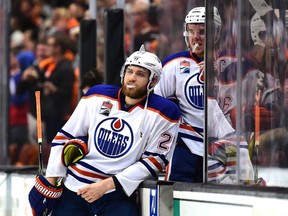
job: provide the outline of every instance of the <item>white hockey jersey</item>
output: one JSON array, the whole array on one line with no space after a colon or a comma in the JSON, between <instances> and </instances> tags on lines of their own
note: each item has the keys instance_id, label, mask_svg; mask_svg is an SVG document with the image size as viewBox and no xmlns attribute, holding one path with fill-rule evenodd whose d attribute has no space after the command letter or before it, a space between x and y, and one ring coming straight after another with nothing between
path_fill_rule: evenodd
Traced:
<instances>
[{"instance_id":1,"label":"white hockey jersey","mask_svg":"<svg viewBox=\"0 0 288 216\"><path fill-rule=\"evenodd\" d=\"M181 121L178 135L185 143L192 153L203 156L204 152L203 136L204 128L204 80L201 76L198 64L200 63L201 59L197 58L192 52L184 51L172 55L163 60L163 73L159 83L156 86L154 91L155 93L165 97L174 96L178 99L181 113ZM209 136L218 137L222 137L234 131L226 119L219 107L216 100L209 98L208 101L208 125L207 125Z\"/></svg>"},{"instance_id":2,"label":"white hockey jersey","mask_svg":"<svg viewBox=\"0 0 288 216\"><path fill-rule=\"evenodd\" d=\"M180 113L178 108L173 102L154 94L150 94L147 109L144 109L146 99L131 107L125 108L124 96L119 87L107 85L98 85L91 88L81 100L70 118L60 131L57 134L53 141L46 174L47 177L64 177L64 183L67 188L75 192L85 185L100 181L111 176L115 175L122 186L127 195L131 195L142 181L152 176L156 178L158 172L163 171L168 162L175 147L176 138L179 126ZM78 162L66 168L61 161L61 157L63 146L68 140L73 138L81 139L87 142L89 152L85 157Z\"/></svg>"},{"instance_id":3,"label":"white hockey jersey","mask_svg":"<svg viewBox=\"0 0 288 216\"><path fill-rule=\"evenodd\" d=\"M217 93L216 97L220 107L230 123L235 127L236 123L236 118L235 111L239 100L237 100L237 57L224 55L224 56L218 58L216 63L218 67L219 72L219 76L215 88ZM248 55L242 58L242 70L241 74L242 82L242 106L254 106L255 102L255 98L257 87L258 73L261 72L259 63L256 62L254 58ZM278 108L280 105L279 93L280 87L279 80L275 79L271 74L267 73L263 79L265 84L263 90L260 105L274 111L275 106Z\"/></svg>"}]
</instances>

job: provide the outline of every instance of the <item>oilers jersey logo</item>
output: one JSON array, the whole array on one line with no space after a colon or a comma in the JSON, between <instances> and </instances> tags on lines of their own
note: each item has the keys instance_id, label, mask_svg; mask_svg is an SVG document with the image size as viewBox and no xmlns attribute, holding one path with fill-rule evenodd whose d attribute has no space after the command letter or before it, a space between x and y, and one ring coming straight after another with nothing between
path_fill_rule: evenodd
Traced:
<instances>
[{"instance_id":1,"label":"oilers jersey logo","mask_svg":"<svg viewBox=\"0 0 288 216\"><path fill-rule=\"evenodd\" d=\"M133 134L132 129L128 123L125 120L113 117L102 120L95 129L94 141L96 148L101 154L107 157L113 158L117 158L122 156L126 154L131 148L133 143Z\"/></svg>"},{"instance_id":2,"label":"oilers jersey logo","mask_svg":"<svg viewBox=\"0 0 288 216\"><path fill-rule=\"evenodd\" d=\"M200 73L197 73L192 76L186 81L184 91L185 97L189 104L193 107L197 109L202 110L204 109L204 83L200 78Z\"/></svg>"}]
</instances>

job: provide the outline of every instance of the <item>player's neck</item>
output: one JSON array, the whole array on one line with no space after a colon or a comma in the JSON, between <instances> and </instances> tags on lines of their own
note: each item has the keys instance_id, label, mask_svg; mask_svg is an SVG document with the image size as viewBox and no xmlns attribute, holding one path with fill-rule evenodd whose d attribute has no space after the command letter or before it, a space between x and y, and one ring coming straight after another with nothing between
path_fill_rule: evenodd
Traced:
<instances>
[{"instance_id":1,"label":"player's neck","mask_svg":"<svg viewBox=\"0 0 288 216\"><path fill-rule=\"evenodd\" d=\"M143 100L146 96L146 94L144 97L135 99L133 98L131 98L127 96L125 96L125 104L130 105L134 105L138 103Z\"/></svg>"}]
</instances>

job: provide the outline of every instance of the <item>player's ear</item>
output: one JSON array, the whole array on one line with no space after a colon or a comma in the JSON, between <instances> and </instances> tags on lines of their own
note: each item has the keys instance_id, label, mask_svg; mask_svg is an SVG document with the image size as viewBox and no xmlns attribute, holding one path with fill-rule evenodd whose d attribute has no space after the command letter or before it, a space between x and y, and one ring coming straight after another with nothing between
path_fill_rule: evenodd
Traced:
<instances>
[{"instance_id":1,"label":"player's ear","mask_svg":"<svg viewBox=\"0 0 288 216\"><path fill-rule=\"evenodd\" d=\"M155 75L152 79L150 86L151 87L155 87L159 80L160 79L156 76Z\"/></svg>"}]
</instances>

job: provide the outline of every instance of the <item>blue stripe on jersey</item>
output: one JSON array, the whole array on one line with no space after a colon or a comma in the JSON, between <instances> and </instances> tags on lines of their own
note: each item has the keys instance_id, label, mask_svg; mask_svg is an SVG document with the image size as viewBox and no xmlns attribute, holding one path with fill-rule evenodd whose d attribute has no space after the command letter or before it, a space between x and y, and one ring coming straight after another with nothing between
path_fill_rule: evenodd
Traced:
<instances>
[{"instance_id":1,"label":"blue stripe on jersey","mask_svg":"<svg viewBox=\"0 0 288 216\"><path fill-rule=\"evenodd\" d=\"M67 138L74 139L75 137L66 131L65 131L62 129L60 129L59 132L65 135Z\"/></svg>"},{"instance_id":2,"label":"blue stripe on jersey","mask_svg":"<svg viewBox=\"0 0 288 216\"><path fill-rule=\"evenodd\" d=\"M178 106L173 102L161 96L155 94L151 94L149 97L148 104L148 108L153 108L151 109L157 110L162 114L169 119L173 120L173 121L181 119L180 118L180 110Z\"/></svg>"},{"instance_id":3,"label":"blue stripe on jersey","mask_svg":"<svg viewBox=\"0 0 288 216\"><path fill-rule=\"evenodd\" d=\"M161 158L165 165L166 167L168 165L169 161L165 159L167 158L162 154L159 156Z\"/></svg>"},{"instance_id":4,"label":"blue stripe on jersey","mask_svg":"<svg viewBox=\"0 0 288 216\"><path fill-rule=\"evenodd\" d=\"M80 139L86 143L88 142L88 135L84 136L82 136L74 137L73 135L62 129L60 129L59 132L65 135L67 138L72 139Z\"/></svg>"},{"instance_id":5,"label":"blue stripe on jersey","mask_svg":"<svg viewBox=\"0 0 288 216\"><path fill-rule=\"evenodd\" d=\"M178 136L182 138L186 138L200 142L203 142L203 138L201 138L190 135L179 132Z\"/></svg>"},{"instance_id":6,"label":"blue stripe on jersey","mask_svg":"<svg viewBox=\"0 0 288 216\"><path fill-rule=\"evenodd\" d=\"M82 161L78 161L77 163L83 166L84 167L85 167L95 172L100 173L104 175L110 176L108 175L110 174L107 174L100 170Z\"/></svg>"},{"instance_id":7,"label":"blue stripe on jersey","mask_svg":"<svg viewBox=\"0 0 288 216\"><path fill-rule=\"evenodd\" d=\"M152 155L153 156L157 156L163 161L166 166L168 165L168 161L169 162L163 154L159 154L151 152L146 151L142 154L148 156Z\"/></svg>"},{"instance_id":8,"label":"blue stripe on jersey","mask_svg":"<svg viewBox=\"0 0 288 216\"><path fill-rule=\"evenodd\" d=\"M236 169L232 170L228 170L227 172L224 173L227 174L236 174Z\"/></svg>"},{"instance_id":9,"label":"blue stripe on jersey","mask_svg":"<svg viewBox=\"0 0 288 216\"><path fill-rule=\"evenodd\" d=\"M212 171L218 168L223 166L225 164L223 163L219 161L220 162L214 163L216 164L210 165L208 166L208 170L212 170Z\"/></svg>"},{"instance_id":10,"label":"blue stripe on jersey","mask_svg":"<svg viewBox=\"0 0 288 216\"><path fill-rule=\"evenodd\" d=\"M171 55L165 58L162 62L162 63L163 68L165 64L170 61L176 58L182 57L191 58L190 51L182 51L184 52L179 52Z\"/></svg>"},{"instance_id":11,"label":"blue stripe on jersey","mask_svg":"<svg viewBox=\"0 0 288 216\"><path fill-rule=\"evenodd\" d=\"M98 94L108 96L112 98L117 99L118 97L118 92L120 88L119 86L109 85L103 84L99 84L101 85L96 85L90 88L86 94L84 95L87 96L95 94Z\"/></svg>"},{"instance_id":12,"label":"blue stripe on jersey","mask_svg":"<svg viewBox=\"0 0 288 216\"><path fill-rule=\"evenodd\" d=\"M205 129L201 128L195 126L191 126L199 135L204 136L201 134L205 131L203 130Z\"/></svg>"},{"instance_id":13,"label":"blue stripe on jersey","mask_svg":"<svg viewBox=\"0 0 288 216\"><path fill-rule=\"evenodd\" d=\"M138 161L143 164L148 170L155 179L157 178L157 175L155 171L150 167L148 163L143 160Z\"/></svg>"},{"instance_id":14,"label":"blue stripe on jersey","mask_svg":"<svg viewBox=\"0 0 288 216\"><path fill-rule=\"evenodd\" d=\"M65 136L69 139L81 139L83 142L88 143L88 136L81 136L75 137L71 134L62 129L60 129L58 133L61 133L65 135L63 136ZM62 145L65 143L61 142L63 143L56 142L52 142L51 144L52 148L53 146Z\"/></svg>"},{"instance_id":15,"label":"blue stripe on jersey","mask_svg":"<svg viewBox=\"0 0 288 216\"><path fill-rule=\"evenodd\" d=\"M162 61L162 65L163 67L170 61L174 59L184 57L182 58L187 58L196 60L196 64L197 62L199 63L204 60L198 57L197 57L193 52L191 57L191 52L189 51L181 51L183 52L179 52L171 55L167 57Z\"/></svg>"},{"instance_id":16,"label":"blue stripe on jersey","mask_svg":"<svg viewBox=\"0 0 288 216\"><path fill-rule=\"evenodd\" d=\"M84 183L91 184L95 182L86 179L78 176L73 173L69 168L67 171L68 174L72 176L79 181Z\"/></svg>"}]
</instances>

